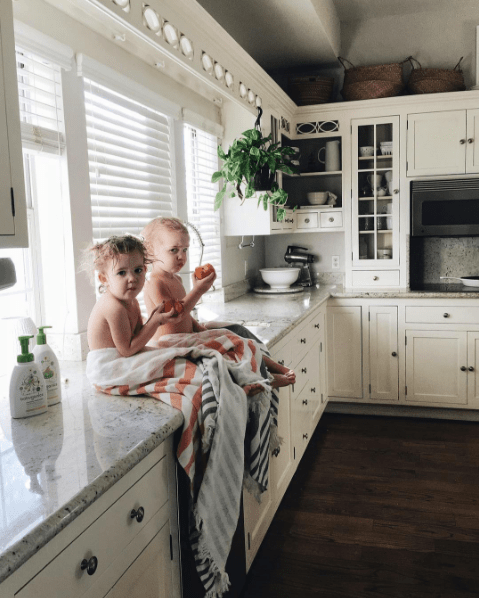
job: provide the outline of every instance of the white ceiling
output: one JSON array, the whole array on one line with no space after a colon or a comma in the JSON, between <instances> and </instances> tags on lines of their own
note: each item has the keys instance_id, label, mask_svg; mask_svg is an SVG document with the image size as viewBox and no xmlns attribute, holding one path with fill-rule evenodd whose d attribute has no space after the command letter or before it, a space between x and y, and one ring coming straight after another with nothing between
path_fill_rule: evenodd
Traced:
<instances>
[{"instance_id":1,"label":"white ceiling","mask_svg":"<svg viewBox=\"0 0 479 598\"><path fill-rule=\"evenodd\" d=\"M322 0L197 0L210 15L268 72L296 67L323 66L337 64L335 53L321 26L321 22L313 3L317 6ZM474 4L477 8L477 0L398 0L332 0L340 23L399 15L414 14L427 11L460 10L464 6ZM327 0L322 3L327 6Z\"/></svg>"}]
</instances>

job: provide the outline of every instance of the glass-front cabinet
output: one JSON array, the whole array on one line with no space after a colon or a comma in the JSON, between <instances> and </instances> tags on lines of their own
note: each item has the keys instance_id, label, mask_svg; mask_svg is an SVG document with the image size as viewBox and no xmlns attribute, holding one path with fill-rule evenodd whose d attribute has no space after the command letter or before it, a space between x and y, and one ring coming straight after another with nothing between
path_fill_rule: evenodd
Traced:
<instances>
[{"instance_id":1,"label":"glass-front cabinet","mask_svg":"<svg viewBox=\"0 0 479 598\"><path fill-rule=\"evenodd\" d=\"M398 188L399 174L399 116L385 118L363 119L352 119L352 232L353 266L363 266L379 268L388 268L399 265L399 192Z\"/></svg>"}]
</instances>

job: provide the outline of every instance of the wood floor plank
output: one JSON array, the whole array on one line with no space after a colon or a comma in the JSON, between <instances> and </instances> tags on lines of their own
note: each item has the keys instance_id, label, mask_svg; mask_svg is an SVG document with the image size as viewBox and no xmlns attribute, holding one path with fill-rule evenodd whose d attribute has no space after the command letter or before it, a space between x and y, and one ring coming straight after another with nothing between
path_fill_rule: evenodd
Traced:
<instances>
[{"instance_id":1,"label":"wood floor plank","mask_svg":"<svg viewBox=\"0 0 479 598\"><path fill-rule=\"evenodd\" d=\"M324 414L250 570L242 598L348 597L355 598L469 598L479 594L479 423L409 418L357 416Z\"/></svg>"}]
</instances>

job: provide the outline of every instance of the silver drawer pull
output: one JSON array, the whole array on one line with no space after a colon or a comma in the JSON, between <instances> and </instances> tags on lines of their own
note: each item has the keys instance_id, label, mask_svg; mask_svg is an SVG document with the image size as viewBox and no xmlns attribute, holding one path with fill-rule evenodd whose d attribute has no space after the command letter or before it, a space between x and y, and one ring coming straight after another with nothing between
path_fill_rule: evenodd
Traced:
<instances>
[{"instance_id":1,"label":"silver drawer pull","mask_svg":"<svg viewBox=\"0 0 479 598\"><path fill-rule=\"evenodd\" d=\"M305 220L305 223L309 223L310 221L309 217L308 219L307 217Z\"/></svg>"},{"instance_id":2,"label":"silver drawer pull","mask_svg":"<svg viewBox=\"0 0 479 598\"><path fill-rule=\"evenodd\" d=\"M91 576L92 575L96 572L98 565L98 558L95 556L93 556L89 559L83 559L81 562L80 567L82 571L86 569L87 573Z\"/></svg>"},{"instance_id":3,"label":"silver drawer pull","mask_svg":"<svg viewBox=\"0 0 479 598\"><path fill-rule=\"evenodd\" d=\"M334 217L330 217L329 220L329 222L334 222Z\"/></svg>"},{"instance_id":4,"label":"silver drawer pull","mask_svg":"<svg viewBox=\"0 0 479 598\"><path fill-rule=\"evenodd\" d=\"M373 276L373 280L375 281L379 280L379 277L377 276Z\"/></svg>"},{"instance_id":5,"label":"silver drawer pull","mask_svg":"<svg viewBox=\"0 0 479 598\"><path fill-rule=\"evenodd\" d=\"M446 312L443 314L444 319L445 318L451 317L450 316L450 314Z\"/></svg>"},{"instance_id":6,"label":"silver drawer pull","mask_svg":"<svg viewBox=\"0 0 479 598\"><path fill-rule=\"evenodd\" d=\"M136 517L136 521L140 523L143 520L145 512L143 507L141 505L137 510L133 509L130 513L130 517L131 519L135 519Z\"/></svg>"}]
</instances>

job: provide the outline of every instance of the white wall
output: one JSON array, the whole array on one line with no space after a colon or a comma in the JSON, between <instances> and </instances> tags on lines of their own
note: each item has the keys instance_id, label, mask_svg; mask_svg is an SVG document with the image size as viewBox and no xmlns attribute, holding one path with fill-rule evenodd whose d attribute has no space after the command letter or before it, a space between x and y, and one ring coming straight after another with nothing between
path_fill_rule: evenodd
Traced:
<instances>
[{"instance_id":1,"label":"white wall","mask_svg":"<svg viewBox=\"0 0 479 598\"><path fill-rule=\"evenodd\" d=\"M349 60L356 66L378 64L401 61L411 55L419 61L423 68L435 67L452 69L463 55L462 65L466 86L476 85L475 60L476 26L479 25L479 9L476 1L460 4L460 10L456 9L454 2L450 2L450 10L419 12L414 14L400 15L357 21L343 22L341 26L341 55ZM404 72L407 78L410 68L405 67Z\"/></svg>"}]
</instances>

